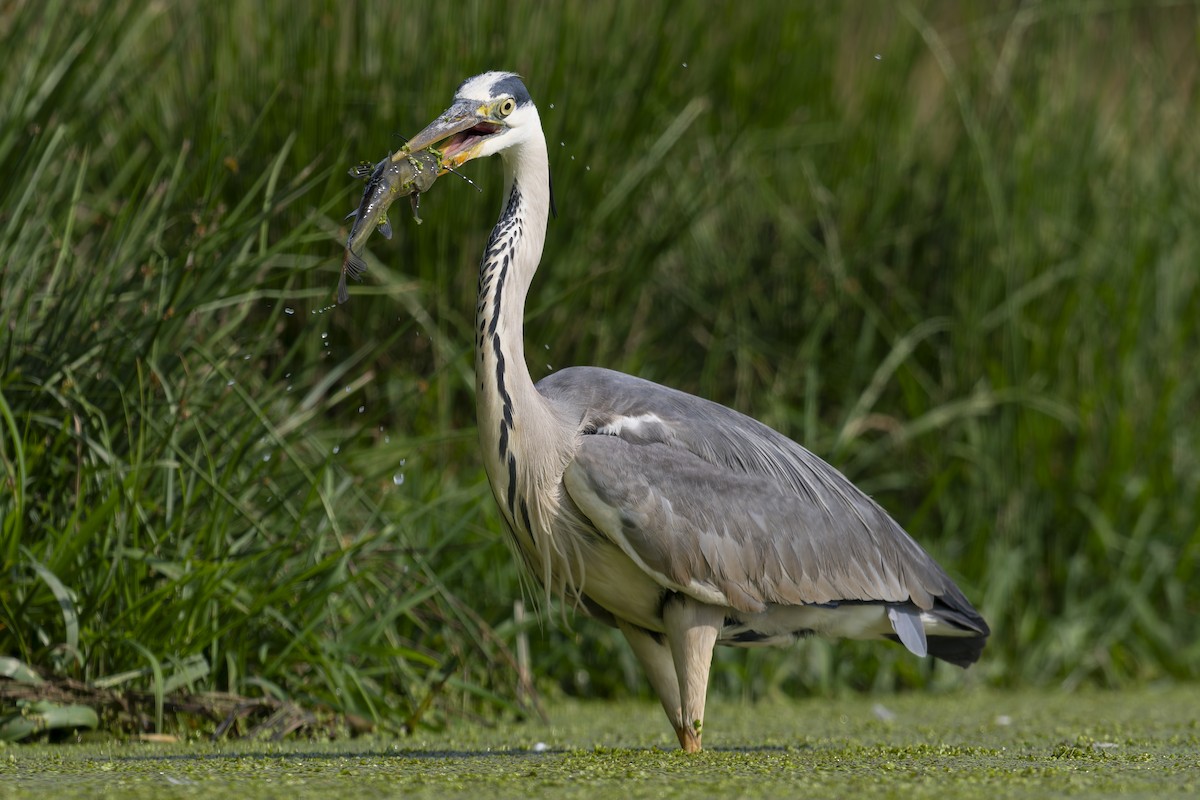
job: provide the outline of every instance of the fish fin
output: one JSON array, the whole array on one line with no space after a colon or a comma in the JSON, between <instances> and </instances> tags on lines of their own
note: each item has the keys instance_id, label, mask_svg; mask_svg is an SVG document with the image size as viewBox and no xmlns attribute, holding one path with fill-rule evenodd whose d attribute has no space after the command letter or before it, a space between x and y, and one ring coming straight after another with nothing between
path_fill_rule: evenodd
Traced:
<instances>
[{"instance_id":1,"label":"fish fin","mask_svg":"<svg viewBox=\"0 0 1200 800\"><path fill-rule=\"evenodd\" d=\"M365 261L351 250L347 248L342 268L343 277L347 275L356 280L360 280L362 275L366 270L366 266Z\"/></svg>"},{"instance_id":2,"label":"fish fin","mask_svg":"<svg viewBox=\"0 0 1200 800\"><path fill-rule=\"evenodd\" d=\"M349 298L347 286L347 276L357 281L361 281L361 276L366 270L366 265L362 258L355 254L351 249L347 248L345 254L337 291L337 302L341 304L346 302Z\"/></svg>"},{"instance_id":3,"label":"fish fin","mask_svg":"<svg viewBox=\"0 0 1200 800\"><path fill-rule=\"evenodd\" d=\"M392 230L389 220L385 214L381 219L378 225L378 229L385 239L391 240L392 236Z\"/></svg>"},{"instance_id":4,"label":"fish fin","mask_svg":"<svg viewBox=\"0 0 1200 800\"><path fill-rule=\"evenodd\" d=\"M410 201L412 206L413 218L418 225L423 222L419 214L420 198L420 193L413 193L410 197Z\"/></svg>"}]
</instances>

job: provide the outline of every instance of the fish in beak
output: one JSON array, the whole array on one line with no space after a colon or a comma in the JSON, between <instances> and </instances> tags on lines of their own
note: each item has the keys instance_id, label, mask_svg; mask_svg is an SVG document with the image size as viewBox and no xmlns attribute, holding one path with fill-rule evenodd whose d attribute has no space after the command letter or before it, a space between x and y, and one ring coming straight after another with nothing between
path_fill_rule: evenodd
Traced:
<instances>
[{"instance_id":1,"label":"fish in beak","mask_svg":"<svg viewBox=\"0 0 1200 800\"><path fill-rule=\"evenodd\" d=\"M408 142L404 149L412 153L430 148L436 148L441 158L439 174L443 174L471 160L487 154L484 149L489 140L505 131L507 126L502 118L512 111L512 100L507 98L494 103L463 99L456 102Z\"/></svg>"},{"instance_id":2,"label":"fish in beak","mask_svg":"<svg viewBox=\"0 0 1200 800\"><path fill-rule=\"evenodd\" d=\"M362 255L363 245L374 230L378 229L385 238L391 239L392 231L387 212L394 200L401 196L409 195L415 221L420 224L419 207L420 194L429 190L438 176L444 172L436 152L420 151L401 151L382 160L372 168L368 165L361 165L351 170L351 176L365 178L366 185L358 208L349 215L354 221L346 241L345 251L337 293L338 304L345 303L349 298L347 278L358 280L367 267Z\"/></svg>"}]
</instances>

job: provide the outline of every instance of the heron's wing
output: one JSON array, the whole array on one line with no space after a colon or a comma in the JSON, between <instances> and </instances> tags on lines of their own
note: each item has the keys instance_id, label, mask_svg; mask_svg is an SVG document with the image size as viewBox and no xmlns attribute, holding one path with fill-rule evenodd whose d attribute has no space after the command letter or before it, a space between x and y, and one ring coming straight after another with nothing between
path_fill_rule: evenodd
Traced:
<instances>
[{"instance_id":1,"label":"heron's wing","mask_svg":"<svg viewBox=\"0 0 1200 800\"><path fill-rule=\"evenodd\" d=\"M708 602L752 612L764 611L768 604L819 604L848 601L914 602L919 608L932 608L933 596L943 594L947 585L931 560L896 528L865 525L858 518L827 513L820 505L785 490L778 482L708 463L692 453L661 443L632 443L614 435L585 436L565 475L566 486L574 502L596 527L661 584Z\"/></svg>"},{"instance_id":2,"label":"heron's wing","mask_svg":"<svg viewBox=\"0 0 1200 800\"><path fill-rule=\"evenodd\" d=\"M819 604L851 601L909 603L926 610L938 603L982 633L987 628L946 574L878 505L817 456L766 426L724 406L623 374L595 368L571 368L541 381L537 387L563 414L576 414L584 436L564 479L572 499L599 530L662 585L706 601L754 613L771 604Z\"/></svg>"}]
</instances>

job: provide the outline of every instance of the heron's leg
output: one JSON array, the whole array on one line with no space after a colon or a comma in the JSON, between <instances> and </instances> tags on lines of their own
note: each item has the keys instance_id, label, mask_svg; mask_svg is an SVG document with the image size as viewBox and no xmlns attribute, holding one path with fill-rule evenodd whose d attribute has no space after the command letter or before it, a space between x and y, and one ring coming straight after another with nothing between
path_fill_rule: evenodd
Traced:
<instances>
[{"instance_id":1,"label":"heron's leg","mask_svg":"<svg viewBox=\"0 0 1200 800\"><path fill-rule=\"evenodd\" d=\"M677 730L681 745L686 752L700 751L708 681L714 646L724 618L723 612L720 608L700 603L677 593L664 604L663 617L677 676L682 706L683 726Z\"/></svg>"},{"instance_id":2,"label":"heron's leg","mask_svg":"<svg viewBox=\"0 0 1200 800\"><path fill-rule=\"evenodd\" d=\"M632 650L643 669L653 689L658 696L668 718L678 735L683 726L682 710L678 680L670 649L661 635L657 638L647 630L618 619L618 626L629 643Z\"/></svg>"}]
</instances>

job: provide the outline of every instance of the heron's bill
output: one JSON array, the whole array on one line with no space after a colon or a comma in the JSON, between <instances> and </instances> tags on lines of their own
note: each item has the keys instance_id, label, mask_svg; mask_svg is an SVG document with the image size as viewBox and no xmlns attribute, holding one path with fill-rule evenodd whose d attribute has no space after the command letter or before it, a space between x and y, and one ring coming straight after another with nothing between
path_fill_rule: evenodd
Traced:
<instances>
[{"instance_id":1,"label":"heron's bill","mask_svg":"<svg viewBox=\"0 0 1200 800\"><path fill-rule=\"evenodd\" d=\"M505 129L505 124L495 117L490 104L464 99L454 104L408 142L406 149L410 152L417 152L435 146L441 153L439 174L443 174L479 156L479 152L485 140Z\"/></svg>"}]
</instances>

